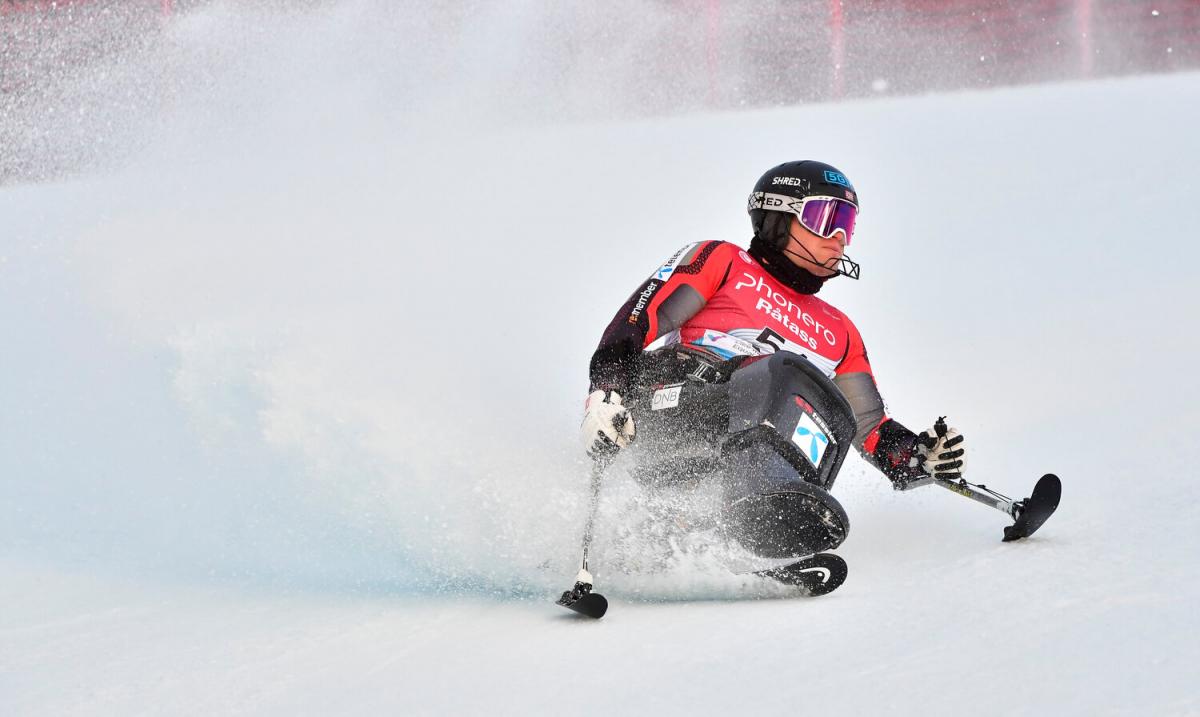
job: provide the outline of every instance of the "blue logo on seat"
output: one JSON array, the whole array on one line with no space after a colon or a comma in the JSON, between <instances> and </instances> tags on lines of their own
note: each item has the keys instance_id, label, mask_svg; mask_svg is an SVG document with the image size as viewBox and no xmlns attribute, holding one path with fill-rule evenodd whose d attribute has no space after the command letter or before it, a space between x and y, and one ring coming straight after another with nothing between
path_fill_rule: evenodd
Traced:
<instances>
[{"instance_id":1,"label":"blue logo on seat","mask_svg":"<svg viewBox=\"0 0 1200 717\"><path fill-rule=\"evenodd\" d=\"M801 451L814 467L818 467L829 442L828 436L822 431L808 414L803 413L796 427L791 440Z\"/></svg>"}]
</instances>

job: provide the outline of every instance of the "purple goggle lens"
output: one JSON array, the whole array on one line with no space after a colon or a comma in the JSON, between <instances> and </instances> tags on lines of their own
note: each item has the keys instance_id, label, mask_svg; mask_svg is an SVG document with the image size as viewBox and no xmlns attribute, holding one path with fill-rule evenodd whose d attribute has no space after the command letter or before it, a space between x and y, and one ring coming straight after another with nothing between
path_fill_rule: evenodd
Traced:
<instances>
[{"instance_id":1,"label":"purple goggle lens","mask_svg":"<svg viewBox=\"0 0 1200 717\"><path fill-rule=\"evenodd\" d=\"M799 221L806 229L823 238L830 238L839 230L843 232L846 245L849 245L853 234L858 209L851 203L840 199L824 197L805 198L798 213Z\"/></svg>"}]
</instances>

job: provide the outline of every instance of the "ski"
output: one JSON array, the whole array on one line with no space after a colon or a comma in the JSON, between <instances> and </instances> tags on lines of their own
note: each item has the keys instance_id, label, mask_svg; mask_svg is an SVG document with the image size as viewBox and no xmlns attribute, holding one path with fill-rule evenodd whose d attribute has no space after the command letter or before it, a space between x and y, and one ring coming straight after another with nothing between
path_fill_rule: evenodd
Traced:
<instances>
[{"instance_id":1,"label":"ski","mask_svg":"<svg viewBox=\"0 0 1200 717\"><path fill-rule=\"evenodd\" d=\"M1030 497L1013 504L1012 514L1016 520L1013 525L1005 527L1003 541L1008 542L1028 537L1038 530L1057 509L1061 496L1061 481L1055 474L1045 474L1036 484Z\"/></svg>"},{"instance_id":2,"label":"ski","mask_svg":"<svg viewBox=\"0 0 1200 717\"><path fill-rule=\"evenodd\" d=\"M784 584L798 587L808 596L819 596L827 594L841 586L848 574L848 565L841 557L831 553L817 553L784 566L753 572L754 575L773 579Z\"/></svg>"}]
</instances>

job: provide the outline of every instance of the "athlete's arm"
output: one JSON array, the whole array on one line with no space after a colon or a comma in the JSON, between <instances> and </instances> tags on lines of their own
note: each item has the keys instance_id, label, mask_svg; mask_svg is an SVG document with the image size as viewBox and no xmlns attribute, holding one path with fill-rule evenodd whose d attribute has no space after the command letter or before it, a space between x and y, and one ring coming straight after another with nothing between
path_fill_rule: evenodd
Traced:
<instances>
[{"instance_id":1,"label":"athlete's arm","mask_svg":"<svg viewBox=\"0 0 1200 717\"><path fill-rule=\"evenodd\" d=\"M725 281L733 258L740 249L736 245L717 241L689 244L674 255L636 290L619 310L605 330L590 363L590 390L617 391L623 395L627 394L634 377L636 362L643 348L662 336L677 329L700 310Z\"/></svg>"},{"instance_id":2,"label":"athlete's arm","mask_svg":"<svg viewBox=\"0 0 1200 717\"><path fill-rule=\"evenodd\" d=\"M866 461L884 473L897 489L902 489L919 480L929 478L920 465L921 458L917 452L918 435L886 415L886 408L875 381L862 338L857 329L847 318L846 323L849 330L849 343L846 356L838 366L834 382L849 402L856 416L857 428L853 446Z\"/></svg>"}]
</instances>

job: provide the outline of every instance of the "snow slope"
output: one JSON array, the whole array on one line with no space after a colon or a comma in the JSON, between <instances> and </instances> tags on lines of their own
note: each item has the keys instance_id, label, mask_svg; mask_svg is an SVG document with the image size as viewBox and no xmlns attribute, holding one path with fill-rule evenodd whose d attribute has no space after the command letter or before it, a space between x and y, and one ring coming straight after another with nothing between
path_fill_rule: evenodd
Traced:
<instances>
[{"instance_id":1,"label":"snow slope","mask_svg":"<svg viewBox=\"0 0 1200 717\"><path fill-rule=\"evenodd\" d=\"M288 44L230 32L233 20L210 12L181 23L166 80L211 74L227 81L174 88L148 117L120 121L145 139L110 163L71 180L0 188L0 357L0 711L5 714L426 713L743 713L774 709L907 714L1200 714L1196 603L1200 491L1187 468L1200 415L1192 272L1200 255L1190 228L1199 225L1200 75L1192 74L657 119L556 122L541 115L470 113L469 94L395 94L397 77L300 62ZM641 278L686 241L747 238L744 195L765 167L801 156L835 162L856 182L865 207L851 255L863 265L862 281L832 283L824 293L862 329L892 415L916 428L945 413L972 441L971 476L1011 495L1024 495L1043 471L1063 476L1062 509L1031 541L1001 545L1002 515L941 490L896 494L854 457L834 490L852 517L847 585L824 599L790 600L698 561L679 559L654 575L631 568L658 556L654 540L620 538L640 526L640 494L619 474L607 485L593 569L613 608L601 622L581 622L550 602L573 576L588 484L574 438L588 357L602 326Z\"/></svg>"}]
</instances>

